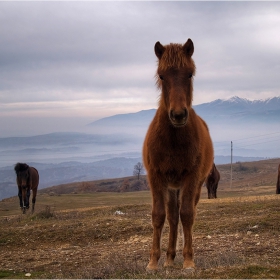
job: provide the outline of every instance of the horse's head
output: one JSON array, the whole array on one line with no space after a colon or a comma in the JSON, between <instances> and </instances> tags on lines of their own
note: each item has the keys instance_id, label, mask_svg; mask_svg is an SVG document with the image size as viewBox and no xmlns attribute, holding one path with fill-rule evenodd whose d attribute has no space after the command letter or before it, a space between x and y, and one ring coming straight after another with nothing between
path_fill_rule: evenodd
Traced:
<instances>
[{"instance_id":1,"label":"horse's head","mask_svg":"<svg viewBox=\"0 0 280 280\"><path fill-rule=\"evenodd\" d=\"M26 189L27 183L30 175L29 172L29 166L27 164L17 163L15 166L14 170L15 170L17 177L17 182L18 186L22 188L22 189Z\"/></svg>"},{"instance_id":2,"label":"horse's head","mask_svg":"<svg viewBox=\"0 0 280 280\"><path fill-rule=\"evenodd\" d=\"M195 65L193 59L191 58L194 51L193 41L190 38L184 45L178 44L172 44L164 46L157 42L154 47L156 56L158 57L157 82L158 87L162 90L162 95L159 103L166 108L171 122L175 127L182 127L187 123L189 111L192 104L192 93L193 89L192 84L192 78L195 73Z\"/></svg>"}]
</instances>

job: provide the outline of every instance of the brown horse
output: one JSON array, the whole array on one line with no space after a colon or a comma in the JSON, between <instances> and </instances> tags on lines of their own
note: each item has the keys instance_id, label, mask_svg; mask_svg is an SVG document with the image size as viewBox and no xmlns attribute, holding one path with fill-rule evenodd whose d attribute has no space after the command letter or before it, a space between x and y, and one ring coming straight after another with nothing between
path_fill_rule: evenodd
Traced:
<instances>
[{"instance_id":1,"label":"brown horse","mask_svg":"<svg viewBox=\"0 0 280 280\"><path fill-rule=\"evenodd\" d=\"M220 174L216 167L214 163L213 164L212 168L206 180L206 186L208 193L208 199L217 198L217 191L218 185L220 178Z\"/></svg>"},{"instance_id":2,"label":"brown horse","mask_svg":"<svg viewBox=\"0 0 280 280\"><path fill-rule=\"evenodd\" d=\"M183 268L194 268L192 241L192 229L196 211L196 207L200 197L201 187L210 171L213 163L213 147L207 125L195 112L192 107L193 87L193 77L195 73L195 66L192 56L194 50L193 41L189 39L184 45L178 44L172 44L164 46L157 42L154 47L155 53L158 59L157 80L158 87L161 91L159 106L147 132L143 147L143 158L148 177L153 202L152 213L153 235L152 248L150 252L150 260L146 270L157 270L159 258L161 254L160 247L162 230L164 226L166 215L170 226L169 241L165 266L173 266L175 256L179 217L182 223L184 236L183 255L184 259Z\"/></svg>"},{"instance_id":3,"label":"brown horse","mask_svg":"<svg viewBox=\"0 0 280 280\"><path fill-rule=\"evenodd\" d=\"M31 191L32 189L32 214L34 211L35 204L36 200L36 196L39 182L39 174L36 168L32 167L31 167L25 163L17 163L14 168L15 171L17 176L18 194L21 209L22 209L23 213L25 213L27 208L28 210L29 208L30 189Z\"/></svg>"},{"instance_id":4,"label":"brown horse","mask_svg":"<svg viewBox=\"0 0 280 280\"><path fill-rule=\"evenodd\" d=\"M280 194L280 165L279 163L278 170L278 175L276 189L276 194Z\"/></svg>"}]
</instances>

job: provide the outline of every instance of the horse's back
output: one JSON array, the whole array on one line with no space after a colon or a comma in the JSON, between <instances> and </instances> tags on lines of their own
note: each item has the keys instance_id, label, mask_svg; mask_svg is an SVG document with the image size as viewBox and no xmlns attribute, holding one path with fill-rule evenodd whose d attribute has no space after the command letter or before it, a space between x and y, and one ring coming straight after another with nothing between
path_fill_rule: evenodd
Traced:
<instances>
[{"instance_id":1,"label":"horse's back","mask_svg":"<svg viewBox=\"0 0 280 280\"><path fill-rule=\"evenodd\" d=\"M32 183L31 188L34 189L32 188L37 188L39 184L39 173L37 169L33 167L29 167L30 174Z\"/></svg>"},{"instance_id":2,"label":"horse's back","mask_svg":"<svg viewBox=\"0 0 280 280\"><path fill-rule=\"evenodd\" d=\"M209 129L207 123L193 110L191 110L192 116L191 114L192 124L192 130L196 132L197 133L193 133L194 135L192 140L195 141L196 145L195 144L194 154L199 155L200 159L201 167L201 172L207 176L211 170L211 169L213 165L214 151Z\"/></svg>"}]
</instances>

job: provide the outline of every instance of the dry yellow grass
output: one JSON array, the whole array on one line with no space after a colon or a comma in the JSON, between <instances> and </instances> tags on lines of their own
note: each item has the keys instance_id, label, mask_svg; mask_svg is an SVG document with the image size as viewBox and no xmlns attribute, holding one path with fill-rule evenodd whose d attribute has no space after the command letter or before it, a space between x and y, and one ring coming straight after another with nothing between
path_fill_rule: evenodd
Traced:
<instances>
[{"instance_id":1,"label":"dry yellow grass","mask_svg":"<svg viewBox=\"0 0 280 280\"><path fill-rule=\"evenodd\" d=\"M148 261L152 235L151 218L151 203L124 203L122 194L118 203L114 204L111 199L112 194L108 194L108 200L104 193L100 198L110 201L110 206L99 206L76 209L60 210L52 207L38 211L33 215L25 215L19 214L1 217L0 247L1 253L1 270L5 277L16 278L22 278L27 271L35 278L210 278L278 278L280 274L278 249L280 245L280 229L279 225L280 215L280 196L274 195L235 197L231 196L214 200L202 199L198 206L198 211L194 231L194 246L197 269L192 275L185 275L181 269L182 261L181 249L183 240L179 239L175 268L167 270L162 268L155 274L146 274L145 267ZM167 246L168 225L163 232L163 254L160 262L163 263ZM148 192L134 193L137 202L142 194L149 201ZM68 196L61 195L60 200L69 200ZM132 199L132 192L128 198ZM77 196L73 195L73 202Z\"/></svg>"},{"instance_id":2,"label":"dry yellow grass","mask_svg":"<svg viewBox=\"0 0 280 280\"><path fill-rule=\"evenodd\" d=\"M155 274L148 274L145 270L148 261L152 235L151 218L151 197L148 191L124 193L102 193L50 195L41 193L38 197L35 214L22 215L19 210L17 197L6 199L0 202L0 278L24 278L26 273L31 273L31 278L141 278L168 278L172 279L191 278L275 278L279 278L280 272L279 262L280 232L280 196L275 194L275 185L271 184L249 183L256 171L267 174L270 166L277 164L271 160L267 165L267 171L260 170L260 165L252 163L252 168L242 175L244 179L236 180L231 189L228 183L222 182L218 190L218 199L212 200L206 199L206 189L203 188L194 228L194 243L196 270L193 274L186 274L181 270L182 262L182 238L178 242L178 250L174 269L161 269ZM160 263L163 264L167 247L168 225L163 232L162 244L163 252ZM262 180L274 180L271 172L269 179L263 175Z\"/></svg>"}]
</instances>

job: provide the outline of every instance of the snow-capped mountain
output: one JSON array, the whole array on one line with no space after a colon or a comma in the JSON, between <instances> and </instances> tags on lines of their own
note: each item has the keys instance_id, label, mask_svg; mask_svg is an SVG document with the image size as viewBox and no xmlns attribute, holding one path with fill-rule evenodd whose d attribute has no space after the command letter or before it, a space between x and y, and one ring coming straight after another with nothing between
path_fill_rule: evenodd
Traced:
<instances>
[{"instance_id":1,"label":"snow-capped mountain","mask_svg":"<svg viewBox=\"0 0 280 280\"><path fill-rule=\"evenodd\" d=\"M220 99L219 99L212 102L201 104L193 107L197 110L201 110L203 109L210 110L218 110L218 114L220 112L227 113L228 115L232 113L251 112L269 111L280 110L280 97L276 97L263 100L257 100L251 101L247 99L236 96L226 100Z\"/></svg>"},{"instance_id":2,"label":"snow-capped mountain","mask_svg":"<svg viewBox=\"0 0 280 280\"><path fill-rule=\"evenodd\" d=\"M196 113L202 117L208 125L215 147L216 154L225 155L230 154L230 142L233 141L235 145L235 153L238 152L240 156L280 156L280 146L277 144L280 142L280 97L276 97L268 99L251 101L247 99L236 96L226 100L219 99L211 102L194 106ZM118 115L105 118L89 124L89 127L95 131L101 131L105 133L109 131L131 133L143 138L152 119L157 109L152 109L131 114ZM273 134L274 138L268 137L267 134ZM239 139L245 139L242 143ZM279 134L275 134L277 131Z\"/></svg>"},{"instance_id":3,"label":"snow-capped mountain","mask_svg":"<svg viewBox=\"0 0 280 280\"><path fill-rule=\"evenodd\" d=\"M197 113L208 122L212 123L212 121L224 121L229 119L233 122L237 122L241 120L246 121L252 121L256 123L261 122L261 123L268 122L280 122L280 96L268 99L251 101L247 99L236 96L226 100L220 99L207 103L204 103L199 105L195 105L194 108ZM108 127L144 127L146 128L152 119L157 109L151 109L149 110L145 110L135 113L116 115L98 120L87 125L93 128L102 128L102 127L108 131Z\"/></svg>"}]
</instances>

